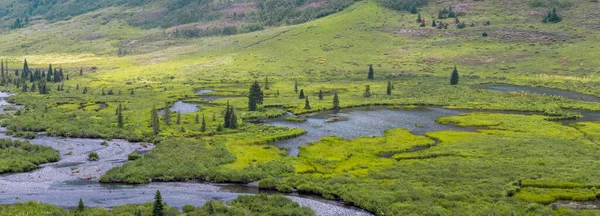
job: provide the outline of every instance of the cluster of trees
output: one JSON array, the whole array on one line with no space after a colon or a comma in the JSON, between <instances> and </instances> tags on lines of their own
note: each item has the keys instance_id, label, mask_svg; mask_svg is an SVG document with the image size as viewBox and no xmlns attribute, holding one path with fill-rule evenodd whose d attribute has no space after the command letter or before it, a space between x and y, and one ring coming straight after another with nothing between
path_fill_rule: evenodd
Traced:
<instances>
[{"instance_id":1,"label":"cluster of trees","mask_svg":"<svg viewBox=\"0 0 600 216\"><path fill-rule=\"evenodd\" d=\"M48 71L46 71L39 69L30 69L27 61L25 58L22 71L16 70L15 69L14 74L9 72L8 66L8 62L0 61L0 86L5 86L12 83L23 92L35 92L37 91L41 94L49 94L49 88L47 83L50 82L58 83L57 88L58 91L64 91L64 85L62 82L69 79L68 73L65 78L62 68L58 69L54 68L53 70L51 63L49 66Z\"/></svg>"},{"instance_id":2,"label":"cluster of trees","mask_svg":"<svg viewBox=\"0 0 600 216\"><path fill-rule=\"evenodd\" d=\"M29 23L29 19L27 16L23 21L21 18L17 18L15 21L15 22L11 27L11 29L17 29L22 28L27 24Z\"/></svg>"},{"instance_id":3,"label":"cluster of trees","mask_svg":"<svg viewBox=\"0 0 600 216\"><path fill-rule=\"evenodd\" d=\"M408 11L414 14L418 13L418 9L416 8L424 6L428 4L429 0L377 0L378 4L382 6L397 10L401 10Z\"/></svg>"},{"instance_id":4,"label":"cluster of trees","mask_svg":"<svg viewBox=\"0 0 600 216\"><path fill-rule=\"evenodd\" d=\"M439 9L438 15L438 19L455 18L456 18L456 15L451 5L449 8L450 9L444 8L440 10Z\"/></svg>"},{"instance_id":5,"label":"cluster of trees","mask_svg":"<svg viewBox=\"0 0 600 216\"><path fill-rule=\"evenodd\" d=\"M238 127L237 117L236 115L234 106L230 105L228 100L224 116L224 122L223 127L226 128L233 129L237 129Z\"/></svg>"}]
</instances>

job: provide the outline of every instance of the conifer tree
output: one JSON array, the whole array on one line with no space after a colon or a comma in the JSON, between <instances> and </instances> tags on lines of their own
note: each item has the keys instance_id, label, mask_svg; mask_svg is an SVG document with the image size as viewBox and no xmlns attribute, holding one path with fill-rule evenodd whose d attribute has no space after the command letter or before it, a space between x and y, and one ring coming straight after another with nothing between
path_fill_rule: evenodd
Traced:
<instances>
[{"instance_id":1,"label":"conifer tree","mask_svg":"<svg viewBox=\"0 0 600 216\"><path fill-rule=\"evenodd\" d=\"M81 76L83 73L83 68L80 68L80 72L79 75Z\"/></svg>"},{"instance_id":2,"label":"conifer tree","mask_svg":"<svg viewBox=\"0 0 600 216\"><path fill-rule=\"evenodd\" d=\"M130 91L130 95L134 95L134 89L131 89Z\"/></svg>"},{"instance_id":3,"label":"conifer tree","mask_svg":"<svg viewBox=\"0 0 600 216\"><path fill-rule=\"evenodd\" d=\"M160 131L159 124L158 114L157 111L155 107L153 107L151 111L151 124L153 131L153 132L156 136Z\"/></svg>"},{"instance_id":4,"label":"conifer tree","mask_svg":"<svg viewBox=\"0 0 600 216\"><path fill-rule=\"evenodd\" d=\"M35 84L36 83L32 83L32 85L30 89L30 92L35 92L37 88Z\"/></svg>"},{"instance_id":5,"label":"conifer tree","mask_svg":"<svg viewBox=\"0 0 600 216\"><path fill-rule=\"evenodd\" d=\"M231 116L231 111L229 101L227 101L226 109L225 113L223 117L224 123L223 127L225 128L229 128L230 126L230 122L229 120Z\"/></svg>"},{"instance_id":6,"label":"conifer tree","mask_svg":"<svg viewBox=\"0 0 600 216\"><path fill-rule=\"evenodd\" d=\"M452 7L450 6L448 13L448 18L455 18L456 17L455 12L454 12Z\"/></svg>"},{"instance_id":7,"label":"conifer tree","mask_svg":"<svg viewBox=\"0 0 600 216\"><path fill-rule=\"evenodd\" d=\"M556 10L556 7L555 7L552 9L544 16L543 23L551 22L552 23L557 23L562 21L562 19L558 14Z\"/></svg>"},{"instance_id":8,"label":"conifer tree","mask_svg":"<svg viewBox=\"0 0 600 216\"><path fill-rule=\"evenodd\" d=\"M23 68L22 77L27 78L27 75L28 77L30 71L29 70L27 59L25 59L24 62Z\"/></svg>"},{"instance_id":9,"label":"conifer tree","mask_svg":"<svg viewBox=\"0 0 600 216\"><path fill-rule=\"evenodd\" d=\"M79 199L81 200L79 200L77 209L79 212L83 212L85 210L85 206L82 200L82 198Z\"/></svg>"},{"instance_id":10,"label":"conifer tree","mask_svg":"<svg viewBox=\"0 0 600 216\"><path fill-rule=\"evenodd\" d=\"M164 214L164 208L162 198L160 191L157 190L157 191L155 194L152 211L152 216L163 216Z\"/></svg>"},{"instance_id":11,"label":"conifer tree","mask_svg":"<svg viewBox=\"0 0 600 216\"><path fill-rule=\"evenodd\" d=\"M195 123L198 124L199 122L199 116L196 112L195 119Z\"/></svg>"},{"instance_id":12,"label":"conifer tree","mask_svg":"<svg viewBox=\"0 0 600 216\"><path fill-rule=\"evenodd\" d=\"M248 99L248 106L250 111L255 111L259 105L263 104L264 96L263 92L260 87L257 81L255 81L252 85L249 92Z\"/></svg>"},{"instance_id":13,"label":"conifer tree","mask_svg":"<svg viewBox=\"0 0 600 216\"><path fill-rule=\"evenodd\" d=\"M177 125L181 124L181 117L180 113L177 113L177 118L176 123Z\"/></svg>"},{"instance_id":14,"label":"conifer tree","mask_svg":"<svg viewBox=\"0 0 600 216\"><path fill-rule=\"evenodd\" d=\"M374 80L374 71L373 66L371 63L369 66L368 79L370 80Z\"/></svg>"},{"instance_id":15,"label":"conifer tree","mask_svg":"<svg viewBox=\"0 0 600 216\"><path fill-rule=\"evenodd\" d=\"M437 27L437 24L435 20L433 20L432 25L432 27Z\"/></svg>"},{"instance_id":16,"label":"conifer tree","mask_svg":"<svg viewBox=\"0 0 600 216\"><path fill-rule=\"evenodd\" d=\"M52 69L53 71L52 67L52 64L49 64L48 72L46 76L46 80L50 82L53 80L52 77L53 76Z\"/></svg>"},{"instance_id":17,"label":"conifer tree","mask_svg":"<svg viewBox=\"0 0 600 216\"><path fill-rule=\"evenodd\" d=\"M451 80L450 81L451 85L457 85L459 82L459 74L456 66L455 66L451 76Z\"/></svg>"},{"instance_id":18,"label":"conifer tree","mask_svg":"<svg viewBox=\"0 0 600 216\"><path fill-rule=\"evenodd\" d=\"M170 107L168 102L165 102L165 105L163 119L164 123L168 125L169 123L170 125L171 118L171 114Z\"/></svg>"},{"instance_id":19,"label":"conifer tree","mask_svg":"<svg viewBox=\"0 0 600 216\"><path fill-rule=\"evenodd\" d=\"M298 83L299 82L295 81L294 88L295 93L298 93Z\"/></svg>"},{"instance_id":20,"label":"conifer tree","mask_svg":"<svg viewBox=\"0 0 600 216\"><path fill-rule=\"evenodd\" d=\"M337 111L338 110L340 110L339 100L337 92L334 94L333 101L333 109Z\"/></svg>"},{"instance_id":21,"label":"conifer tree","mask_svg":"<svg viewBox=\"0 0 600 216\"><path fill-rule=\"evenodd\" d=\"M118 126L119 128L123 128L124 124L122 112L122 106L120 103L119 106L117 109L117 118Z\"/></svg>"},{"instance_id":22,"label":"conifer tree","mask_svg":"<svg viewBox=\"0 0 600 216\"><path fill-rule=\"evenodd\" d=\"M318 98L319 96L319 100L323 100L323 93L321 88L319 91Z\"/></svg>"},{"instance_id":23,"label":"conifer tree","mask_svg":"<svg viewBox=\"0 0 600 216\"><path fill-rule=\"evenodd\" d=\"M212 120L213 122L216 121L216 115L213 111L212 116Z\"/></svg>"},{"instance_id":24,"label":"conifer tree","mask_svg":"<svg viewBox=\"0 0 600 216\"><path fill-rule=\"evenodd\" d=\"M266 78L265 76L265 81L264 88L265 90L269 90L270 89L269 84L268 75Z\"/></svg>"},{"instance_id":25,"label":"conifer tree","mask_svg":"<svg viewBox=\"0 0 600 216\"><path fill-rule=\"evenodd\" d=\"M387 95L391 95L392 93L392 86L391 81L388 81L388 83L386 93Z\"/></svg>"},{"instance_id":26,"label":"conifer tree","mask_svg":"<svg viewBox=\"0 0 600 216\"><path fill-rule=\"evenodd\" d=\"M22 92L28 92L28 88L27 83L24 82L22 85Z\"/></svg>"},{"instance_id":27,"label":"conifer tree","mask_svg":"<svg viewBox=\"0 0 600 216\"><path fill-rule=\"evenodd\" d=\"M200 130L201 132L205 132L206 130L206 124L205 117L203 114L202 122Z\"/></svg>"},{"instance_id":28,"label":"conifer tree","mask_svg":"<svg viewBox=\"0 0 600 216\"><path fill-rule=\"evenodd\" d=\"M76 84L76 90L79 90L79 84Z\"/></svg>"},{"instance_id":29,"label":"conifer tree","mask_svg":"<svg viewBox=\"0 0 600 216\"><path fill-rule=\"evenodd\" d=\"M365 91L363 95L366 99L367 98L371 97L370 89L370 85L366 85L365 87Z\"/></svg>"},{"instance_id":30,"label":"conifer tree","mask_svg":"<svg viewBox=\"0 0 600 216\"><path fill-rule=\"evenodd\" d=\"M311 109L310 102L308 97L306 97L305 100L305 107L303 107L307 110L310 110Z\"/></svg>"},{"instance_id":31,"label":"conifer tree","mask_svg":"<svg viewBox=\"0 0 600 216\"><path fill-rule=\"evenodd\" d=\"M305 95L303 89L300 90L299 99L304 99L305 97Z\"/></svg>"},{"instance_id":32,"label":"conifer tree","mask_svg":"<svg viewBox=\"0 0 600 216\"><path fill-rule=\"evenodd\" d=\"M87 94L88 91L87 87L84 87L83 92L83 94Z\"/></svg>"},{"instance_id":33,"label":"conifer tree","mask_svg":"<svg viewBox=\"0 0 600 216\"><path fill-rule=\"evenodd\" d=\"M235 110L233 106L230 106L229 110L229 118L227 119L228 123L228 127L225 128L236 129L238 128L237 117L235 113Z\"/></svg>"},{"instance_id":34,"label":"conifer tree","mask_svg":"<svg viewBox=\"0 0 600 216\"><path fill-rule=\"evenodd\" d=\"M418 17L416 21L417 23L421 23L422 22L422 18L420 13L418 13Z\"/></svg>"},{"instance_id":35,"label":"conifer tree","mask_svg":"<svg viewBox=\"0 0 600 216\"><path fill-rule=\"evenodd\" d=\"M142 211L140 209L136 209L135 216L143 216Z\"/></svg>"}]
</instances>

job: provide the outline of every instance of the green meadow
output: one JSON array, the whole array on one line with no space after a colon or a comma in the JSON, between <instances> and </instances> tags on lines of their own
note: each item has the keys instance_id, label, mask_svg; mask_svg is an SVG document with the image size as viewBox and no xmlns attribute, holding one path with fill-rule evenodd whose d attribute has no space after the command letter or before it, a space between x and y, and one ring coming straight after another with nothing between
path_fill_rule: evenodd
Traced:
<instances>
[{"instance_id":1,"label":"green meadow","mask_svg":"<svg viewBox=\"0 0 600 216\"><path fill-rule=\"evenodd\" d=\"M520 1L432 1L417 9L428 25L420 28L416 14L384 7L386 1L364 0L326 8L327 16L308 16L293 22L264 24L264 29L233 34L198 37L172 37L172 27L133 25L124 14L137 12L127 5L117 4L90 10L56 22L33 20L27 27L1 32L0 57L7 65L6 77L18 80L15 70L22 71L25 58L31 69L47 70L50 64L65 71L62 82L47 82L48 94L18 86L13 82L3 83L0 90L14 93L7 101L26 107L13 114L0 115L3 124L11 135L46 131L50 136L113 139L155 143L156 147L149 153L110 170L100 178L100 182L142 184L158 181L190 181L241 183L258 182L261 189L312 194L354 205L377 215L600 215L599 210L554 209L549 205L558 201L587 202L599 198L600 122L579 122L566 125L556 120L581 118L581 111L600 111L600 103L522 92L493 92L471 87L478 84L493 83L547 87L600 96L600 62L597 54L600 13L597 2L585 0L552 1L548 0ZM472 132L438 131L417 135L403 128L387 130L382 137L365 137L348 140L337 137L326 137L302 147L296 158L271 143L303 135L305 130L256 124L249 121L285 116L289 112L300 117L287 117L287 121L306 121L305 117L321 111L332 110L334 94L339 98L339 108L380 106L412 108L430 106L474 111L468 114L438 118L437 123L472 128ZM0 153L10 155L8 162L0 161L0 170L19 172L31 170L41 163L59 160L45 149L15 146ZM13 215L25 215L24 209L68 215L77 213L42 204L25 203L0 207ZM169 107L179 101L197 104L200 111L181 114L171 112L153 119L154 112ZM265 101L254 111L248 111L249 86L256 80L262 88ZM89 209L91 215L128 215L137 208L149 211L150 204L112 209ZM247 211L247 206L234 202L228 207L213 202L223 214L236 215ZM437 19L438 11L452 6L465 28L458 28L453 18ZM554 3L564 20L559 23L543 23L542 19ZM228 106L234 107L238 128L224 128ZM313 214L293 204L269 212ZM450 77L455 65L460 75L459 85L450 85ZM449 24L447 30L431 27L431 20ZM206 208L202 207L186 215L208 215ZM370 64L374 69L374 79L367 79ZM43 83L24 81L29 87ZM41 154L23 156L25 150ZM202 95L197 90L215 90ZM309 98L300 98L296 89Z\"/></svg>"}]
</instances>

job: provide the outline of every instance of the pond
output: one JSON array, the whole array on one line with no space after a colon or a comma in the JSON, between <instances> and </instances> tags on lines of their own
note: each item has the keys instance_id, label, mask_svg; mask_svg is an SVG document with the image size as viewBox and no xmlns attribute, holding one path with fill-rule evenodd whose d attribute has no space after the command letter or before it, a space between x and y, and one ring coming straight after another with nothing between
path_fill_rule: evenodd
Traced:
<instances>
[{"instance_id":1,"label":"pond","mask_svg":"<svg viewBox=\"0 0 600 216\"><path fill-rule=\"evenodd\" d=\"M175 112L181 114L191 113L200 111L200 108L197 106L202 106L202 104L198 104L188 103L182 101L178 101L170 108L171 112ZM158 113L159 115L163 115L164 114L164 110L159 110Z\"/></svg>"},{"instance_id":2,"label":"pond","mask_svg":"<svg viewBox=\"0 0 600 216\"><path fill-rule=\"evenodd\" d=\"M478 85L474 85L470 88L488 90L494 92L509 92L513 91L518 92L526 92L534 94L546 95L561 96L565 98L584 101L593 102L600 102L600 98L595 96L576 92L559 89L542 87L536 87L520 86L505 84L480 84Z\"/></svg>"}]
</instances>

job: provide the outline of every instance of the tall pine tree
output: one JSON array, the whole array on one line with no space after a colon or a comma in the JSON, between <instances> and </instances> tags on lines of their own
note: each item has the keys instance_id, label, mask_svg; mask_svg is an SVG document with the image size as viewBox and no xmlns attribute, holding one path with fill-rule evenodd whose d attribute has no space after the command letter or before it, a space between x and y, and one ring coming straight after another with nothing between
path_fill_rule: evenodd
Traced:
<instances>
[{"instance_id":1,"label":"tall pine tree","mask_svg":"<svg viewBox=\"0 0 600 216\"><path fill-rule=\"evenodd\" d=\"M157 190L155 194L152 211L152 216L163 216L164 214L164 208L162 198L160 191Z\"/></svg>"},{"instance_id":2,"label":"tall pine tree","mask_svg":"<svg viewBox=\"0 0 600 216\"><path fill-rule=\"evenodd\" d=\"M160 131L160 129L158 115L157 111L155 107L153 107L151 111L151 123L150 121L153 131L153 132L156 136Z\"/></svg>"},{"instance_id":3,"label":"tall pine tree","mask_svg":"<svg viewBox=\"0 0 600 216\"><path fill-rule=\"evenodd\" d=\"M311 109L310 102L308 97L306 97L305 100L305 105L304 109L309 110Z\"/></svg>"},{"instance_id":4,"label":"tall pine tree","mask_svg":"<svg viewBox=\"0 0 600 216\"><path fill-rule=\"evenodd\" d=\"M368 79L370 80L374 80L374 71L373 66L371 63L369 66Z\"/></svg>"},{"instance_id":5,"label":"tall pine tree","mask_svg":"<svg viewBox=\"0 0 600 216\"><path fill-rule=\"evenodd\" d=\"M388 81L386 93L387 95L391 95L392 93L392 86L391 81Z\"/></svg>"},{"instance_id":6,"label":"tall pine tree","mask_svg":"<svg viewBox=\"0 0 600 216\"><path fill-rule=\"evenodd\" d=\"M458 85L459 81L459 74L456 66L455 66L453 71L451 75L451 77L450 84L453 85Z\"/></svg>"},{"instance_id":7,"label":"tall pine tree","mask_svg":"<svg viewBox=\"0 0 600 216\"><path fill-rule=\"evenodd\" d=\"M340 106L339 99L337 92L334 94L333 101L333 110L340 110Z\"/></svg>"},{"instance_id":8,"label":"tall pine tree","mask_svg":"<svg viewBox=\"0 0 600 216\"><path fill-rule=\"evenodd\" d=\"M168 102L165 102L165 106L164 110L163 119L164 123L168 125L169 123L170 125L171 119L171 113L170 106Z\"/></svg>"},{"instance_id":9,"label":"tall pine tree","mask_svg":"<svg viewBox=\"0 0 600 216\"><path fill-rule=\"evenodd\" d=\"M202 121L202 122L200 130L201 132L205 132L206 130L206 124L205 117L203 114Z\"/></svg>"},{"instance_id":10,"label":"tall pine tree","mask_svg":"<svg viewBox=\"0 0 600 216\"><path fill-rule=\"evenodd\" d=\"M305 95L303 89L300 90L299 99L304 99L305 97Z\"/></svg>"},{"instance_id":11,"label":"tall pine tree","mask_svg":"<svg viewBox=\"0 0 600 216\"><path fill-rule=\"evenodd\" d=\"M122 112L122 106L120 103L119 106L117 109L117 118L118 126L119 128L123 128L124 124L124 122Z\"/></svg>"},{"instance_id":12,"label":"tall pine tree","mask_svg":"<svg viewBox=\"0 0 600 216\"><path fill-rule=\"evenodd\" d=\"M252 85L249 92L248 99L248 106L250 111L255 111L259 105L263 104L264 96L263 92L260 87L257 81L255 81Z\"/></svg>"}]
</instances>

